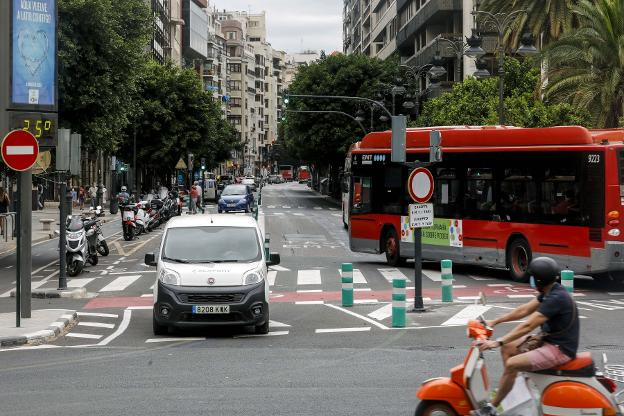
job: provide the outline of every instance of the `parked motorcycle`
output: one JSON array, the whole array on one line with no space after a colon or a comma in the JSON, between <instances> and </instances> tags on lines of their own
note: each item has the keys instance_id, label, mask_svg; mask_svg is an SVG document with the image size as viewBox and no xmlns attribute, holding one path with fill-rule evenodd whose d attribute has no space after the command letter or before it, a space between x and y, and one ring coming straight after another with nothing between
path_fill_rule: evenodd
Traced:
<instances>
[{"instance_id":1,"label":"parked motorcycle","mask_svg":"<svg viewBox=\"0 0 624 416\"><path fill-rule=\"evenodd\" d=\"M581 352L574 360L554 368L540 371L519 373L512 391L503 402L504 410L500 416L583 415L622 415L624 411L624 401L617 401L624 391L616 392L617 387L614 381L619 379L609 374L620 371L624 366L612 366L609 373L609 366L605 366L605 375L596 368L590 352ZM469 415L490 399L489 382L483 353L479 349L479 343L490 338L493 332L492 328L487 327L484 319L468 322L468 336L475 340L469 350L463 363L451 369L451 378L434 378L424 381L416 395L421 401L415 412L415 416L446 416Z\"/></svg>"},{"instance_id":2,"label":"parked motorcycle","mask_svg":"<svg viewBox=\"0 0 624 416\"><path fill-rule=\"evenodd\" d=\"M66 225L67 229L66 238L66 254L67 272L69 276L74 277L81 273L86 262L88 262L93 265L97 265L98 261L96 246L96 220L88 220L84 221L80 216L71 216L68 220Z\"/></svg>"},{"instance_id":3,"label":"parked motorcycle","mask_svg":"<svg viewBox=\"0 0 624 416\"><path fill-rule=\"evenodd\" d=\"M134 239L136 235L138 235L137 229L137 225L135 219L135 212L138 210L134 204L130 204L128 205L122 205L122 221L123 237L125 241L130 241Z\"/></svg>"},{"instance_id":4,"label":"parked motorcycle","mask_svg":"<svg viewBox=\"0 0 624 416\"><path fill-rule=\"evenodd\" d=\"M82 221L88 220L95 221L96 246L97 253L103 256L109 256L109 248L106 241L101 228L101 224L97 217L101 215L99 215L99 210L101 213L101 207L99 206L94 210L90 210L90 213L95 214L95 216L89 217L84 217Z\"/></svg>"}]
</instances>

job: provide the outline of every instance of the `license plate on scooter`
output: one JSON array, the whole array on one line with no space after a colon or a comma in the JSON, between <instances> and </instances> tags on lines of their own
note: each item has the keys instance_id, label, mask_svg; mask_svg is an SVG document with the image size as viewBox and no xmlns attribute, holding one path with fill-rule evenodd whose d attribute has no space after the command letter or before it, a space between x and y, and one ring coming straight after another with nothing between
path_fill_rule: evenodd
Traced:
<instances>
[{"instance_id":1,"label":"license plate on scooter","mask_svg":"<svg viewBox=\"0 0 624 416\"><path fill-rule=\"evenodd\" d=\"M132 212L124 212L123 216L123 220L126 221L130 221L134 219L134 216Z\"/></svg>"}]
</instances>

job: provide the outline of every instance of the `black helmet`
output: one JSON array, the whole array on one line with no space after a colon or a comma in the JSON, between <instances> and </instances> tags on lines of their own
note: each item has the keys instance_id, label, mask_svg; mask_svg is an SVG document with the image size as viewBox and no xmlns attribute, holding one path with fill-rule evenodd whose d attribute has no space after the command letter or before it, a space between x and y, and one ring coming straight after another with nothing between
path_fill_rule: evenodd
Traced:
<instances>
[{"instance_id":1,"label":"black helmet","mask_svg":"<svg viewBox=\"0 0 624 416\"><path fill-rule=\"evenodd\" d=\"M556 261L549 257L537 257L530 262L529 269L529 273L534 277L535 283L538 288L542 288L556 281L560 271L559 267Z\"/></svg>"}]
</instances>

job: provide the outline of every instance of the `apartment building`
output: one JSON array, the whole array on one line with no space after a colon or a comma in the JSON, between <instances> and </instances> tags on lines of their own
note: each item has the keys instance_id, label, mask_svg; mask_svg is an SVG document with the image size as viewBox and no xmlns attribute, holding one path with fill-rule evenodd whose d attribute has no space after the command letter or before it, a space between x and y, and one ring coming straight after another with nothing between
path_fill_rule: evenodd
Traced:
<instances>
[{"instance_id":1,"label":"apartment building","mask_svg":"<svg viewBox=\"0 0 624 416\"><path fill-rule=\"evenodd\" d=\"M154 16L154 26L149 46L149 50L153 58L162 64L169 60L177 64L181 64L182 52L182 26L184 22L182 18L182 0L146 0Z\"/></svg>"}]
</instances>

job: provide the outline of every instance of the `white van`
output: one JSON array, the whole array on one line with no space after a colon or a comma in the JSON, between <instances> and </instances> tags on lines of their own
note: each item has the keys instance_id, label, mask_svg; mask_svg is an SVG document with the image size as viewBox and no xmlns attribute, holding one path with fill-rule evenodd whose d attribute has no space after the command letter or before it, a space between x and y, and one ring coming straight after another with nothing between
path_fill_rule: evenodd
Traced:
<instances>
[{"instance_id":1,"label":"white van","mask_svg":"<svg viewBox=\"0 0 624 416\"><path fill-rule=\"evenodd\" d=\"M217 197L217 193L216 182L214 179L205 179L203 182L203 199L206 201L216 201Z\"/></svg>"},{"instance_id":2,"label":"white van","mask_svg":"<svg viewBox=\"0 0 624 416\"><path fill-rule=\"evenodd\" d=\"M256 221L248 216L203 215L172 218L166 225L158 254L150 253L145 254L145 264L157 267L156 283L154 287L153 330L155 335L166 335L170 327L191 328L214 325L255 326L255 333L266 334L269 330L269 284L267 280L267 266L280 263L279 253L271 253L268 260L265 255L263 238Z\"/></svg>"}]
</instances>

